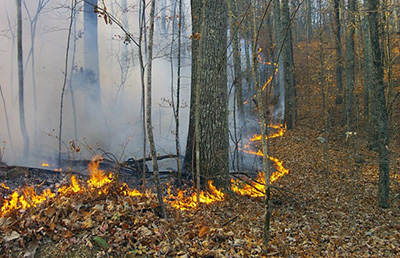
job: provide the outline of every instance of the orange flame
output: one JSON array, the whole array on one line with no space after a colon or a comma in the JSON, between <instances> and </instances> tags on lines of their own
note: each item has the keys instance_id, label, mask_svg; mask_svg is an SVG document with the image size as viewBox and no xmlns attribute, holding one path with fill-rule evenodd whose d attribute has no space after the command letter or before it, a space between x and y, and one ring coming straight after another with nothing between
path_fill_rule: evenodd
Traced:
<instances>
[{"instance_id":1,"label":"orange flame","mask_svg":"<svg viewBox=\"0 0 400 258\"><path fill-rule=\"evenodd\" d=\"M11 189L9 187L4 184L4 181L1 185L1 187L8 190L9 189Z\"/></svg>"},{"instance_id":2,"label":"orange flame","mask_svg":"<svg viewBox=\"0 0 400 258\"><path fill-rule=\"evenodd\" d=\"M108 193L108 188L106 185L112 182L112 175L106 176L104 171L100 170L99 167L100 156L95 156L89 165L89 170L91 174L90 178L87 182L88 188L82 186L75 176L71 176L71 181L69 186L63 186L57 190L59 195L66 195L82 193L89 191L93 192L97 190L99 194ZM8 200L5 200L0 210L0 216L4 216L4 214L13 210L25 209L30 207L34 207L47 200L56 196L49 188L40 195L35 192L33 187L27 187L21 190L17 190L13 192ZM132 196L137 196L139 191L130 189L125 187L127 190L122 194ZM10 189L3 183L1 186L6 189ZM60 168L55 171L62 171Z\"/></svg>"},{"instance_id":3,"label":"orange flame","mask_svg":"<svg viewBox=\"0 0 400 258\"><path fill-rule=\"evenodd\" d=\"M102 158L100 155L96 155L89 164L89 169L91 176L89 180L87 182L90 188L101 188L103 185L108 184L112 182L112 174L110 173L108 177L105 175L104 171L100 170L99 167L99 163ZM102 190L106 190L106 187L105 189Z\"/></svg>"},{"instance_id":4,"label":"orange flame","mask_svg":"<svg viewBox=\"0 0 400 258\"><path fill-rule=\"evenodd\" d=\"M99 163L102 158L101 156L95 156L89 164L90 178L87 182L86 187L74 176L71 177L71 183L67 186L63 186L57 190L58 195L65 196L90 192L96 192L99 194L108 194L112 181L112 174L106 175L104 171L99 169ZM35 192L33 187L27 187L23 189L15 191L5 200L0 210L0 217L9 212L15 210L19 210L37 206L39 204L57 196L48 189L40 195ZM171 186L169 186L167 191L169 195L163 199L176 209L183 210L195 209L198 205L197 200L197 194L192 187L192 191L184 190L178 190L175 196L171 191ZM256 197L264 196L265 182L265 176L263 172L260 172L255 180L250 184L243 185L239 180L231 180L231 188L235 193ZM199 197L199 203L208 204L224 200L225 194L214 186L211 180L207 182L209 191L201 191ZM289 170L284 167L282 161L267 155L267 158L273 162L277 171L272 174L270 178L270 183L274 182L284 175L289 173ZM135 189L130 189L125 182L119 188L121 194L125 196L143 196L143 193ZM286 130L286 126L278 125L270 125L269 127L278 131L267 136L267 138L274 138L282 136ZM251 150L250 145L245 145L243 151L252 154L260 156L264 155L261 150L255 151ZM261 135L255 135L249 140L253 142L262 140ZM2 182L1 187L5 189L10 189ZM151 195L150 191L144 194ZM45 166L46 162L41 165ZM63 171L61 169L55 171Z\"/></svg>"},{"instance_id":5,"label":"orange flame","mask_svg":"<svg viewBox=\"0 0 400 258\"><path fill-rule=\"evenodd\" d=\"M197 208L197 192L192 192L191 194L186 190L178 190L177 195L171 194L171 186L169 186L167 191L168 193L168 197L164 198L164 201L168 203L173 207L180 210L186 210L193 209ZM201 191L199 197L199 201L204 204L208 204L224 200L224 193L216 188L213 184L213 182L211 179L208 183L209 192Z\"/></svg>"},{"instance_id":6,"label":"orange flame","mask_svg":"<svg viewBox=\"0 0 400 258\"><path fill-rule=\"evenodd\" d=\"M237 179L231 179L231 190L239 194L254 197L258 197L265 196L265 172L260 172L256 178L249 184L244 184ZM275 167L276 171L271 174L270 179L270 184L275 182L284 175L289 173L289 170L283 166L283 162L276 158L268 155L266 157L273 162ZM278 130L276 132L266 136L266 139L270 139L280 137L285 133L286 129L286 125L280 125L269 125L268 127ZM250 144L246 144L242 150L247 153L263 157L264 155L262 150L255 151L251 150ZM255 135L249 140L252 142L259 141L262 139L262 135Z\"/></svg>"}]
</instances>

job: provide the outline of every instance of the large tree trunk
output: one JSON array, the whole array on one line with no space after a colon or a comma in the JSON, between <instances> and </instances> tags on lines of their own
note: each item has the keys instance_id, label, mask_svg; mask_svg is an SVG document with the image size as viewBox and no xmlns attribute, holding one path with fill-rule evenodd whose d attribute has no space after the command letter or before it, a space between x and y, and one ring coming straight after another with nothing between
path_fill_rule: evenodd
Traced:
<instances>
[{"instance_id":1,"label":"large tree trunk","mask_svg":"<svg viewBox=\"0 0 400 258\"><path fill-rule=\"evenodd\" d=\"M370 37L372 50L373 72L371 93L373 97L373 107L377 112L376 120L372 121L374 125L373 129L376 133L377 137L377 147L379 154L379 177L378 198L380 207L385 208L389 208L389 192L390 188L389 165L389 156L390 158L389 147L388 132L387 123L388 121L386 105L385 90L384 79L382 65L382 56L379 39L379 30L378 25L379 11L378 13L379 0L368 0L367 5Z\"/></svg>"},{"instance_id":2,"label":"large tree trunk","mask_svg":"<svg viewBox=\"0 0 400 258\"><path fill-rule=\"evenodd\" d=\"M200 39L202 47L202 53L200 57L193 53L193 57L201 58L198 62L197 73L192 71L192 75L197 74L196 82L198 89L198 93L196 103L199 103L198 110L198 124L199 136L195 139L198 143L199 158L200 164L196 164L200 169L203 184L207 180L211 179L215 181L217 187L221 187L225 186L229 168L228 160L229 156L228 117L227 69L227 0L204 0L204 19L200 16L204 32Z\"/></svg>"},{"instance_id":3,"label":"large tree trunk","mask_svg":"<svg viewBox=\"0 0 400 258\"><path fill-rule=\"evenodd\" d=\"M18 70L19 92L19 107L20 125L23 138L24 142L24 149L23 154L25 159L29 159L29 136L27 132L25 120L24 97L24 86L23 63L23 59L22 36L22 0L17 0L17 50Z\"/></svg>"},{"instance_id":4,"label":"large tree trunk","mask_svg":"<svg viewBox=\"0 0 400 258\"><path fill-rule=\"evenodd\" d=\"M157 0L152 0L151 3L150 18L148 51L147 70L147 89L146 93L147 97L146 109L147 117L147 130L152 160L154 179L157 190L157 196L159 204L161 208L161 213L163 218L166 218L166 212L165 207L162 196L162 189L159 176L159 171L157 159L157 155L155 145L153 133L152 120L152 110L151 106L152 98L151 94L152 86L152 59L153 43L155 11L155 1Z\"/></svg>"}]
</instances>

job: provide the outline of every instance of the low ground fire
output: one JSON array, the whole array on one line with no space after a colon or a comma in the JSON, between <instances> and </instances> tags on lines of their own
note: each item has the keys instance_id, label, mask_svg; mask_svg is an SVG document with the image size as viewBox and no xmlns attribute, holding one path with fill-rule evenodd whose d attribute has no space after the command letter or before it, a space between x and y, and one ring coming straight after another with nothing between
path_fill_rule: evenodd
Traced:
<instances>
[{"instance_id":1,"label":"low ground fire","mask_svg":"<svg viewBox=\"0 0 400 258\"><path fill-rule=\"evenodd\" d=\"M32 186L23 188L22 190L16 190L7 198L3 202L0 212L1 217L14 210L24 210L38 205L46 201L57 197L68 196L72 194L93 193L100 195L109 193L111 185L116 182L112 173L106 174L107 173L99 168L99 163L103 158L97 154L89 164L88 167L90 174L90 179L85 182L78 180L75 175L71 176L69 185L60 186L54 193L50 189L46 189L42 194L37 194ZM174 191L168 186L167 194L163 199L173 207L180 210L187 210L197 208L197 193L192 189L177 189ZM238 194L253 197L259 197L264 196L265 177L263 172L259 172L258 176L250 182L245 183L238 179L231 179L231 190ZM203 204L208 204L224 200L225 194L214 186L211 180L208 183L208 191L200 191L199 202ZM276 170L271 176L271 183L274 182L290 171L283 166L282 162L276 158L267 156L273 163ZM130 189L127 184L123 183L117 188L118 193L124 196L141 196L145 194L135 189ZM261 140L260 135L254 135L242 151L259 156L263 156L262 151L253 151L251 143L255 143ZM277 131L268 135L270 139L282 136L287 128L281 125L271 125L272 130ZM1 187L7 190L7 186L3 183ZM42 166L47 167L50 165L44 162Z\"/></svg>"}]
</instances>

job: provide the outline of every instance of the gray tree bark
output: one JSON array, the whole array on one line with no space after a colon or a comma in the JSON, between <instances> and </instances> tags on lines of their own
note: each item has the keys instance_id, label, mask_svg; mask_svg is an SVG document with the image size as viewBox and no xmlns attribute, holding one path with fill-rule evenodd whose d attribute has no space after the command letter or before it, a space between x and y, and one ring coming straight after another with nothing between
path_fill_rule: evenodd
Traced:
<instances>
[{"instance_id":1,"label":"gray tree bark","mask_svg":"<svg viewBox=\"0 0 400 258\"><path fill-rule=\"evenodd\" d=\"M100 85L99 76L99 63L98 40L98 20L97 13L95 13L95 6L97 6L97 0L85 0L84 3L84 64L87 77L88 89L89 96L96 108L100 107L101 103Z\"/></svg>"},{"instance_id":2,"label":"gray tree bark","mask_svg":"<svg viewBox=\"0 0 400 258\"><path fill-rule=\"evenodd\" d=\"M23 63L23 58L22 35L22 0L17 0L17 53L18 71L19 93L19 106L20 126L23 138L24 144L24 149L23 154L24 158L29 159L29 136L26 127L25 117L24 98L24 86Z\"/></svg>"},{"instance_id":3,"label":"gray tree bark","mask_svg":"<svg viewBox=\"0 0 400 258\"><path fill-rule=\"evenodd\" d=\"M297 116L297 112L296 89L294 73L293 47L292 42L292 36L290 24L289 0L282 0L282 27L286 32L286 37L283 42L283 59L285 90L285 103L284 120L287 125L287 129L291 129L295 127Z\"/></svg>"},{"instance_id":4,"label":"gray tree bark","mask_svg":"<svg viewBox=\"0 0 400 258\"><path fill-rule=\"evenodd\" d=\"M282 44L285 37L285 29L283 29L281 17L281 9L280 0L274 0L274 6L273 11L275 30L275 39L276 45L275 56L275 60L277 60L278 66L278 71L274 81L274 99L277 100L274 106L274 110L275 115L277 115L279 119L284 119L285 106L284 71L284 67L283 56L281 51L283 48Z\"/></svg>"},{"instance_id":5,"label":"gray tree bark","mask_svg":"<svg viewBox=\"0 0 400 258\"><path fill-rule=\"evenodd\" d=\"M195 132L195 112L196 94L197 72L197 64L199 45L199 40L197 35L200 35L201 26L201 22L200 17L202 5L202 1L196 0L191 0L192 27L192 35L191 37L192 41L191 46L192 52L191 75L191 95L190 100L189 123L188 134L183 169L186 171L192 171L195 166L193 156Z\"/></svg>"},{"instance_id":6,"label":"gray tree bark","mask_svg":"<svg viewBox=\"0 0 400 258\"><path fill-rule=\"evenodd\" d=\"M229 168L228 160L229 156L228 117L227 69L227 0L204 0L204 19L194 13L195 17L200 17L199 20L204 22L202 25L204 33L200 37L202 48L202 54L200 58L197 52L192 53L193 57L202 59L194 61L198 63L197 71L192 71L192 75L197 74L196 81L199 95L196 95L197 100L190 104L198 103L198 128L200 136L195 139L198 143L200 164L196 164L200 169L203 183L210 179L214 180L217 187L224 187L226 182ZM192 8L202 6L201 0L192 1ZM200 15L200 11L196 14Z\"/></svg>"},{"instance_id":7,"label":"gray tree bark","mask_svg":"<svg viewBox=\"0 0 400 258\"><path fill-rule=\"evenodd\" d=\"M345 114L346 118L347 130L352 130L352 125L351 123L352 117L353 95L355 79L355 53L354 55L355 47L354 41L355 33L355 17L356 5L355 0L348 0L348 20L346 38L346 92L345 96L346 100L345 103L346 107Z\"/></svg>"},{"instance_id":8,"label":"gray tree bark","mask_svg":"<svg viewBox=\"0 0 400 258\"><path fill-rule=\"evenodd\" d=\"M373 130L377 136L377 147L379 155L379 173L378 194L379 206L383 208L389 208L389 201L390 181L389 172L389 162L390 154L389 149L388 128L387 124L388 120L386 105L385 88L382 64L382 56L379 39L379 30L378 26L379 18L379 0L369 0L366 2L368 13L368 22L371 44L371 48L373 69L371 94L373 103L373 107L376 111L376 120L373 120Z\"/></svg>"},{"instance_id":9,"label":"gray tree bark","mask_svg":"<svg viewBox=\"0 0 400 258\"><path fill-rule=\"evenodd\" d=\"M341 33L340 12L340 0L333 0L334 11L335 31L335 39L336 59L337 63L336 64L336 86L337 90L336 95L336 104L340 104L343 103L343 91L342 60L341 37Z\"/></svg>"},{"instance_id":10,"label":"gray tree bark","mask_svg":"<svg viewBox=\"0 0 400 258\"><path fill-rule=\"evenodd\" d=\"M151 3L150 15L149 36L148 48L147 71L147 89L146 93L147 97L146 105L147 121L147 130L152 160L154 179L157 191L157 196L158 200L161 210L162 217L166 219L166 212L164 202L162 196L162 187L160 181L158 164L157 160L157 156L154 139L152 123L152 109L151 105L152 101L152 77L153 39L154 34L155 4L156 0L152 0Z\"/></svg>"},{"instance_id":11,"label":"gray tree bark","mask_svg":"<svg viewBox=\"0 0 400 258\"><path fill-rule=\"evenodd\" d=\"M306 0L306 23L307 37L307 41L310 41L312 34L312 9L311 0Z\"/></svg>"},{"instance_id":12,"label":"gray tree bark","mask_svg":"<svg viewBox=\"0 0 400 258\"><path fill-rule=\"evenodd\" d=\"M240 44L237 31L238 31L237 8L237 3L232 0L227 0L229 12L228 12L230 32L230 39L232 47L233 53L234 74L234 78L233 82L235 87L235 95L237 107L241 118L243 117L244 113L243 101L242 82L241 58L240 51Z\"/></svg>"}]
</instances>

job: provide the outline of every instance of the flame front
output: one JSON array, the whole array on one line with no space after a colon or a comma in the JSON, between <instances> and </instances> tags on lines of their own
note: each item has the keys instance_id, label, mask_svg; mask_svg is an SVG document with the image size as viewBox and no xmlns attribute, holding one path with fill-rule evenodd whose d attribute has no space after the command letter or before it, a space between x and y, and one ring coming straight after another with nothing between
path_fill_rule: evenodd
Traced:
<instances>
[{"instance_id":1,"label":"flame front","mask_svg":"<svg viewBox=\"0 0 400 258\"><path fill-rule=\"evenodd\" d=\"M99 167L100 156L95 156L89 164L90 178L87 182L87 188L74 176L71 176L71 183L67 186L63 186L57 190L58 194L62 196L67 196L73 194L77 194L96 191L100 194L107 194L109 190L109 186L112 181L112 173L108 177L104 171L100 170ZM4 200L0 212L0 217L4 216L5 213L15 210L23 210L31 207L35 207L39 204L57 196L49 189L45 190L42 194L37 194L33 187L28 187L14 191L9 197L9 199ZM120 187L121 192L125 195L130 196L136 196L140 195L140 191L129 189L126 184ZM2 183L2 187L5 189L10 189ZM61 169L57 170L61 172Z\"/></svg>"},{"instance_id":2,"label":"flame front","mask_svg":"<svg viewBox=\"0 0 400 258\"><path fill-rule=\"evenodd\" d=\"M192 191L191 195L187 190L179 190L175 196L171 191L171 185L168 188L168 197L164 198L164 201L168 202L171 206L177 209L182 210L186 210L193 209L197 208L197 191L196 193L192 187ZM209 192L200 191L199 199L200 203L208 204L224 200L224 193L216 188L213 184L212 180L208 181L208 186Z\"/></svg>"},{"instance_id":3,"label":"flame front","mask_svg":"<svg viewBox=\"0 0 400 258\"><path fill-rule=\"evenodd\" d=\"M88 192L96 192L99 194L108 194L113 180L111 173L107 176L103 170L99 169L99 163L102 156L95 156L89 164L90 178L85 184L79 181L75 176L71 176L71 183L67 186L63 186L57 190L57 194L61 196L67 196L75 194L80 194ZM14 191L7 199L3 200L3 204L0 210L0 217L9 212L16 210L24 210L30 207L35 207L39 204L57 196L49 189L45 190L42 194L37 194L33 187L27 187L23 189ZM196 209L198 207L196 191L192 187L191 191L178 189L176 195L171 192L171 186L169 186L167 191L169 195L163 199L173 207L180 210ZM265 175L261 171L256 178L249 183L244 183L236 179L231 179L231 188L233 192L243 195L247 195L253 197L259 197L264 196L265 184ZM225 200L225 194L214 186L211 180L208 183L208 191L201 191L199 197L199 203L208 204ZM270 183L274 182L290 171L283 166L283 162L276 158L267 155L267 158L273 162L276 170L270 177ZM125 182L119 188L118 192L125 196L143 196L143 193L135 189L130 189ZM276 133L271 133L266 137L270 139L282 136L286 130L286 126L278 125L270 125L269 127L274 129ZM256 151L252 150L249 143L241 151L259 156L264 156L261 150ZM249 141L256 142L262 139L261 135L254 135ZM1 187L5 189L10 189L2 182ZM41 165L46 167L47 162ZM148 192L145 194L152 194Z\"/></svg>"},{"instance_id":4,"label":"flame front","mask_svg":"<svg viewBox=\"0 0 400 258\"><path fill-rule=\"evenodd\" d=\"M232 191L242 195L245 195L253 197L260 197L265 196L265 172L260 172L256 178L249 183L244 183L237 179L231 179L231 187ZM266 157L273 163L276 170L271 175L270 179L270 183L274 183L276 181L284 175L289 173L289 170L283 166L283 162L276 158L268 155ZM286 131L286 125L279 124L281 125L269 125L268 127L277 131L272 133L266 136L266 139L270 139L279 137L283 135ZM247 153L263 157L264 155L261 149L257 151L252 150L250 144L246 144L242 150ZM250 142L256 142L262 140L262 135L254 135L250 140Z\"/></svg>"}]
</instances>

